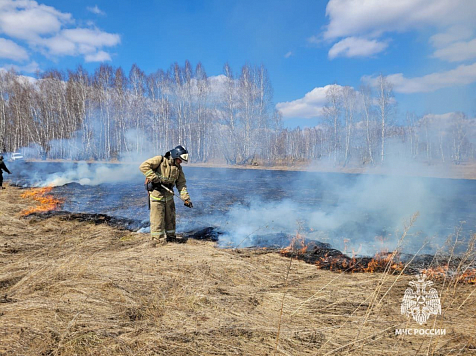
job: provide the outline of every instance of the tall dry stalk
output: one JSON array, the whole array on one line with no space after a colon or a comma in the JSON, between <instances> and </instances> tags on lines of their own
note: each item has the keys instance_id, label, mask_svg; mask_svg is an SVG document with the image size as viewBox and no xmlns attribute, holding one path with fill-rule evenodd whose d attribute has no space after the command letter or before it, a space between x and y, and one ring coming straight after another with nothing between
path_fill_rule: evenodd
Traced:
<instances>
[{"instance_id":1,"label":"tall dry stalk","mask_svg":"<svg viewBox=\"0 0 476 356\"><path fill-rule=\"evenodd\" d=\"M299 251L296 247L297 243L301 243L301 252L305 246L304 245L304 239L300 233L302 226L300 222L298 222L298 231L295 236L291 241L289 247L292 252L290 256L288 266L287 264L286 272L283 296L282 297L281 302L279 319L275 345L274 356L278 352L279 340L282 322L283 317L284 301L286 296L288 284L288 280L290 271L292 264L294 253L295 252L299 253L300 249Z\"/></svg>"}]
</instances>

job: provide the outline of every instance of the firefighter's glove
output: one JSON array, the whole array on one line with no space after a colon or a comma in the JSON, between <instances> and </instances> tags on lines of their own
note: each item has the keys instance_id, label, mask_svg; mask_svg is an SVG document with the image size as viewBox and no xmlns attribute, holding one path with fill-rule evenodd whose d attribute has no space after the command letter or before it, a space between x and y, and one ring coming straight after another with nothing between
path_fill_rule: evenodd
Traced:
<instances>
[{"instance_id":1,"label":"firefighter's glove","mask_svg":"<svg viewBox=\"0 0 476 356\"><path fill-rule=\"evenodd\" d=\"M145 186L146 190L149 192L153 191L154 189L154 184L151 182L147 180L146 179Z\"/></svg>"},{"instance_id":2,"label":"firefighter's glove","mask_svg":"<svg viewBox=\"0 0 476 356\"><path fill-rule=\"evenodd\" d=\"M193 208L193 205L191 201L189 200L185 200L184 203L184 205L188 207L189 208Z\"/></svg>"},{"instance_id":3,"label":"firefighter's glove","mask_svg":"<svg viewBox=\"0 0 476 356\"><path fill-rule=\"evenodd\" d=\"M161 184L162 182L159 176L155 174L151 174L147 179L149 183Z\"/></svg>"},{"instance_id":4,"label":"firefighter's glove","mask_svg":"<svg viewBox=\"0 0 476 356\"><path fill-rule=\"evenodd\" d=\"M156 176L154 177L146 178L145 183L146 190L150 192L154 190L155 188L155 187L154 183L159 184L160 184L160 180L159 179L159 183L155 182L155 179L159 177Z\"/></svg>"}]
</instances>

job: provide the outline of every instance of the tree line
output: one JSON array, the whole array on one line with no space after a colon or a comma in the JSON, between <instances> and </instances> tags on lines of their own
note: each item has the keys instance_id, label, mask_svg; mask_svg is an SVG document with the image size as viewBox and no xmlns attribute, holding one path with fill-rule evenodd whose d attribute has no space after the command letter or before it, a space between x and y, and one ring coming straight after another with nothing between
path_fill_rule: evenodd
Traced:
<instances>
[{"instance_id":1,"label":"tree line","mask_svg":"<svg viewBox=\"0 0 476 356\"><path fill-rule=\"evenodd\" d=\"M127 75L123 69L104 64L89 74L82 66L66 72L51 70L39 74L37 79L21 76L12 71L0 71L0 152L13 152L28 147L29 155L54 159L58 158L104 160L117 159L124 155L147 152L161 154L178 144L182 144L189 149L194 162L225 162L229 164L283 164L314 160L327 160L337 165L381 163L393 155L412 160L454 162L474 159L475 120L467 118L463 113L418 116L408 113L404 120L397 120L396 104L391 85L382 74L378 77L374 86L363 86L358 90L337 85L329 86L321 124L311 128L284 129L282 116L273 105L273 91L266 67L245 65L235 74L229 64L224 65L223 74L209 78L202 64L198 63L194 68L187 60L183 66L175 63L169 69L147 74L134 64Z\"/></svg>"}]
</instances>

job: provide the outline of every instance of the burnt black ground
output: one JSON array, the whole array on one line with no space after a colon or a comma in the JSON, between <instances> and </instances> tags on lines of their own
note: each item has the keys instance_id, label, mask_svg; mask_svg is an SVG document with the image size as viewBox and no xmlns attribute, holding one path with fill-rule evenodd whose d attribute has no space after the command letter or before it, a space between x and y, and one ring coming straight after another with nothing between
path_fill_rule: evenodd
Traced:
<instances>
[{"instance_id":1,"label":"burnt black ground","mask_svg":"<svg viewBox=\"0 0 476 356\"><path fill-rule=\"evenodd\" d=\"M257 170L184 167L194 205L194 209L187 209L176 199L178 233L198 230L213 226L220 230L220 247L286 247L298 230L312 240L325 242L338 249L345 251L345 239L356 251L362 246L361 254L372 254L382 248L378 239L388 241L390 246L397 240L396 229L402 229L406 221L383 215L381 209L372 209L363 213L359 207L340 200L339 191L356 185L362 175L352 174ZM464 180L429 178L408 178L397 177L394 182L405 185L417 183L432 192L432 196L440 206L435 211L433 202L428 202L427 211L419 211L420 215L408 239L409 248L404 252L418 251L427 236L435 239L421 253L433 253L455 229L464 220L463 229L467 234L475 230L476 220L474 209L476 202L476 180ZM135 165L130 165L131 178L108 176L105 183L97 185L82 185L78 183L71 183L54 188L53 193L65 201L61 209L72 213L93 214L103 214L120 221L128 221L133 230L148 227L147 196L143 187L143 179ZM28 186L41 183L54 174L61 175L69 170L76 169L79 165L72 163L56 163L24 162L13 167L13 182L21 186ZM264 206L264 212L284 206L293 212L283 229L283 218L279 216L279 227L274 226L272 221L238 221L234 220L236 216L244 213L252 216L263 212L252 210ZM333 229L323 227L316 230L306 226L306 221L313 213L334 214L339 209L353 218ZM410 206L401 215L408 218L416 211ZM240 232L242 226L249 227L250 231ZM103 166L115 168L120 165L108 165ZM375 182L379 183L379 176L374 176ZM301 220L305 222L303 226L299 226ZM378 198L380 192L374 192Z\"/></svg>"}]
</instances>

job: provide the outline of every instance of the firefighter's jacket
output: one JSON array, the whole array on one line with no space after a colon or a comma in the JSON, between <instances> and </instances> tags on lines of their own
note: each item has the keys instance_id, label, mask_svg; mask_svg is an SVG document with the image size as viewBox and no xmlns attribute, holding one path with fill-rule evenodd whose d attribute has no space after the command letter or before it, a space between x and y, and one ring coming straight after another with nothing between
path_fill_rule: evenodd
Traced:
<instances>
[{"instance_id":1,"label":"firefighter's jacket","mask_svg":"<svg viewBox=\"0 0 476 356\"><path fill-rule=\"evenodd\" d=\"M186 180L181 166L175 164L175 160L170 157L160 156L156 156L143 162L139 168L148 180L155 183L154 189L150 194L152 200L161 201L166 201L173 200L173 194L160 187L160 184L166 185L171 190L175 184L182 199L189 201L190 197L187 191Z\"/></svg>"},{"instance_id":2,"label":"firefighter's jacket","mask_svg":"<svg viewBox=\"0 0 476 356\"><path fill-rule=\"evenodd\" d=\"M3 160L0 159L0 176L2 176L3 172L4 171L10 174L11 174L11 173L6 166Z\"/></svg>"}]
</instances>

